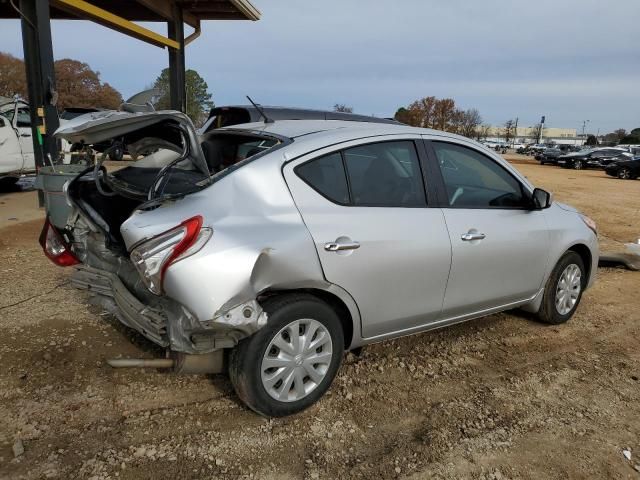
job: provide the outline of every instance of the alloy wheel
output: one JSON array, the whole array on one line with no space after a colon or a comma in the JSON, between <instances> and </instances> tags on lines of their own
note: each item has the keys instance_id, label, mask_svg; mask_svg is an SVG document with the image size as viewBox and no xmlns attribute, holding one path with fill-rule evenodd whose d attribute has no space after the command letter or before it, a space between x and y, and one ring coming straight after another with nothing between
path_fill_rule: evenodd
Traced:
<instances>
[{"instance_id":1,"label":"alloy wheel","mask_svg":"<svg viewBox=\"0 0 640 480\"><path fill-rule=\"evenodd\" d=\"M318 387L325 377L332 361L333 345L332 339L328 329L319 321L311 319L300 319L292 322L281 329L270 342L263 356L261 367L261 378L264 389L273 398L282 402L290 402L297 401L305 397Z\"/></svg>"},{"instance_id":2,"label":"alloy wheel","mask_svg":"<svg viewBox=\"0 0 640 480\"><path fill-rule=\"evenodd\" d=\"M579 266L575 264L569 264L564 270L559 278L556 290L555 303L556 309L560 315L567 315L574 307L580 294L582 285L581 282L581 271Z\"/></svg>"},{"instance_id":3,"label":"alloy wheel","mask_svg":"<svg viewBox=\"0 0 640 480\"><path fill-rule=\"evenodd\" d=\"M629 169L625 168L621 168L618 172L618 178L623 179L629 179L630 177L630 173Z\"/></svg>"}]
</instances>

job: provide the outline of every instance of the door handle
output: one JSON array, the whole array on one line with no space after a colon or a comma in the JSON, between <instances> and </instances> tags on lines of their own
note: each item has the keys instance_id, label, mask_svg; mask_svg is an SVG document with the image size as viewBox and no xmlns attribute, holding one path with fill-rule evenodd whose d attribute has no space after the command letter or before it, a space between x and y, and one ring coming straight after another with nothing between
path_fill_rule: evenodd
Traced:
<instances>
[{"instance_id":1,"label":"door handle","mask_svg":"<svg viewBox=\"0 0 640 480\"><path fill-rule=\"evenodd\" d=\"M19 135L22 137L31 137L31 134L29 133L23 133Z\"/></svg>"},{"instance_id":2,"label":"door handle","mask_svg":"<svg viewBox=\"0 0 640 480\"><path fill-rule=\"evenodd\" d=\"M331 242L325 243L324 248L327 251L333 252L337 251L358 249L360 247L360 243L356 241L352 241L350 242Z\"/></svg>"},{"instance_id":3,"label":"door handle","mask_svg":"<svg viewBox=\"0 0 640 480\"><path fill-rule=\"evenodd\" d=\"M461 239L464 241L483 240L486 236L486 235L482 233L473 233L469 232L461 235Z\"/></svg>"}]
</instances>

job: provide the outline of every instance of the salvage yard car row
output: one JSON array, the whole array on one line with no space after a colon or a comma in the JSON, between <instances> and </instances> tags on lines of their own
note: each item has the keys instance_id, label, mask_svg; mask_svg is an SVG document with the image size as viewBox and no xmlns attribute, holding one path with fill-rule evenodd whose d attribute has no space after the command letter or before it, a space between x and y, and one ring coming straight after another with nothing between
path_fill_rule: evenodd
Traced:
<instances>
[{"instance_id":1,"label":"salvage yard car row","mask_svg":"<svg viewBox=\"0 0 640 480\"><path fill-rule=\"evenodd\" d=\"M627 147L605 147L587 148L577 151L566 153L556 147L547 148L535 157L541 165L548 164L552 164L566 168L571 168L577 170L581 170L587 168L603 168L608 175L624 179L634 179L640 177L640 147L634 146Z\"/></svg>"}]
</instances>

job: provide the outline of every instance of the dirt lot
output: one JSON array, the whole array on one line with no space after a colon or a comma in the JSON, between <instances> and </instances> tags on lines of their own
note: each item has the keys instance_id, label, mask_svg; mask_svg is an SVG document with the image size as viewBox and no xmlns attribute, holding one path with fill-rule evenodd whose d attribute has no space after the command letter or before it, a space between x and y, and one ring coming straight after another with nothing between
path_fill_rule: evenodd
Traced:
<instances>
[{"instance_id":1,"label":"dirt lot","mask_svg":"<svg viewBox=\"0 0 640 480\"><path fill-rule=\"evenodd\" d=\"M367 348L361 357L348 356L329 394L310 410L292 418L269 420L257 416L238 403L225 377L173 376L153 371L114 371L103 362L110 356L151 356L158 353L153 346L99 310L86 305L84 296L67 285L68 270L55 267L43 256L36 241L42 223L33 211L16 209L36 200L33 193L0 194L0 326L0 474L0 478L212 478L298 479L303 478L460 478L489 479L640 478L640 273L614 269L600 269L598 283L584 297L579 311L568 324L557 327L543 326L518 313L499 314L448 329L387 342ZM562 170L517 159L515 163L534 183L555 192L557 199L575 205L598 221L603 247L622 251L622 244L640 237L640 182L608 179L603 172ZM20 438L25 452L14 459L13 445ZM631 452L631 462L622 455L627 447Z\"/></svg>"}]
</instances>

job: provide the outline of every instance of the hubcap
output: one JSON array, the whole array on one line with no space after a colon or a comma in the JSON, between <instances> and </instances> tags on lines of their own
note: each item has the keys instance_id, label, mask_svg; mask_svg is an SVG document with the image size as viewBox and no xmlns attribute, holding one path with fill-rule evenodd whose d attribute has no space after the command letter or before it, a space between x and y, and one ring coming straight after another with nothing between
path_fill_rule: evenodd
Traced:
<instances>
[{"instance_id":1,"label":"hubcap","mask_svg":"<svg viewBox=\"0 0 640 480\"><path fill-rule=\"evenodd\" d=\"M291 322L281 329L270 342L263 356L261 367L261 378L263 386L268 394L274 399L284 402L291 402L299 400L310 394L324 379L331 363L332 355L332 340L329 332L323 324L313 319L302 319Z\"/></svg>"},{"instance_id":2,"label":"hubcap","mask_svg":"<svg viewBox=\"0 0 640 480\"><path fill-rule=\"evenodd\" d=\"M629 171L625 168L624 168L619 171L619 178L624 179L628 179L629 177Z\"/></svg>"},{"instance_id":3,"label":"hubcap","mask_svg":"<svg viewBox=\"0 0 640 480\"><path fill-rule=\"evenodd\" d=\"M562 315L568 314L574 307L578 299L581 289L581 269L575 264L570 264L565 269L561 275L557 285L555 303L557 311Z\"/></svg>"}]
</instances>

